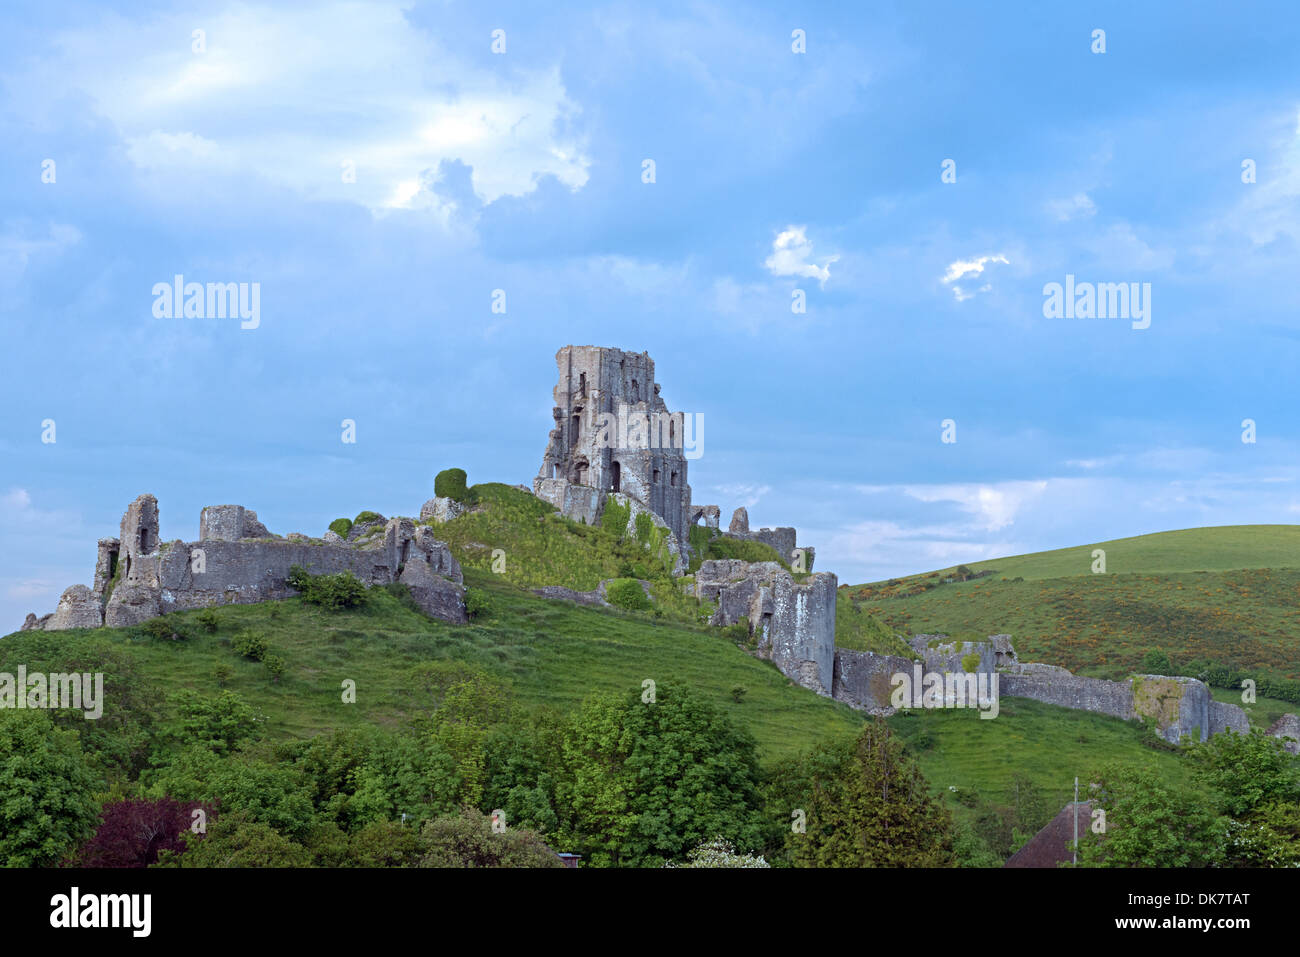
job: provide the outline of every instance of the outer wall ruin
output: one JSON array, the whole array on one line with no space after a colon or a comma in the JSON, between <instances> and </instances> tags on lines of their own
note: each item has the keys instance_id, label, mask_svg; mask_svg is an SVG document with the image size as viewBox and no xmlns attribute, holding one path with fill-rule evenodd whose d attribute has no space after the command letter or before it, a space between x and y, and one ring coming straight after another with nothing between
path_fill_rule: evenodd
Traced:
<instances>
[{"instance_id":1,"label":"outer wall ruin","mask_svg":"<svg viewBox=\"0 0 1300 957\"><path fill-rule=\"evenodd\" d=\"M294 534L282 538L267 531L253 511L234 504L202 509L198 542L160 541L157 499L143 494L128 507L121 523L120 538L99 541L94 588L76 584L65 591L54 614L39 618L29 614L22 630L132 626L170 611L284 599L298 594L286 583L292 566L299 565L315 575L350 571L368 585L404 581L426 613L446 621L465 621L461 568L445 544L436 540L432 528L399 518L355 527L348 543L334 535L335 542Z\"/></svg>"}]
</instances>

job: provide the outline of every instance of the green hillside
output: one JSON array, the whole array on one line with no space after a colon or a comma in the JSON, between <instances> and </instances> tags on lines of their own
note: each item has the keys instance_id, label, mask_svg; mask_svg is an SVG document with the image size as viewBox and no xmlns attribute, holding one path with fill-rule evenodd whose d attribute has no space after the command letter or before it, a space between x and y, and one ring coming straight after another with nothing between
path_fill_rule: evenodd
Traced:
<instances>
[{"instance_id":1,"label":"green hillside","mask_svg":"<svg viewBox=\"0 0 1300 957\"><path fill-rule=\"evenodd\" d=\"M843 589L856 608L897 633L945 633L966 638L1009 633L1021 658L1057 664L1083 674L1119 678L1139 668L1145 654L1156 649L1168 655L1175 667L1210 663L1294 683L1300 676L1300 526L1235 526L1167 532L979 563ZM1105 549L1106 572L1094 575L1092 551Z\"/></svg>"},{"instance_id":2,"label":"green hillside","mask_svg":"<svg viewBox=\"0 0 1300 957\"><path fill-rule=\"evenodd\" d=\"M0 671L105 671L108 683L103 721L58 717L89 756L100 802L135 797L205 800L218 794L232 812L236 842L252 841L263 862L370 860L367 842L401 845L398 812L428 815L468 804L484 812L499 805L559 846L579 847L610 864L599 807L576 799L569 780L562 808L553 772L573 759L571 723L602 694L636 698L648 679L665 688L688 688L700 704L753 738L764 780L762 845L777 856L791 808L780 796L791 766L820 746L853 738L869 718L798 686L753 654L745 629L708 627L708 610L680 592L653 528L627 533L626 513L593 528L561 518L526 492L501 484L471 488L472 511L438 528L462 563L475 617L465 626L431 620L396 586L369 588L361 605L331 610L302 598L171 614L132 628L15 633L0 640ZM838 598L839 642L845 647L906 654L899 633L1012 634L1022 657L1103 671L1121 668L1148 647L1163 647L1174 657L1232 649L1231 662L1295 668L1295 605L1300 569L1179 569L1172 544L1135 539L1106 545L1135 567L1123 573L1031 577L1034 568L1068 568L1065 552L1015 558L1011 577L992 561L993 574L961 581L966 569L841 589ZM996 865L1066 802L1074 776L1085 777L1105 760L1150 769L1172 787L1188 785L1184 757L1154 742L1139 724L1007 698L993 722L964 711L903 713L888 720L959 824L962 862ZM585 591L611 576L650 580L654 604L643 610L586 607L535 596L531 587L557 584ZM1265 695L1250 709L1253 722L1268 723L1290 705ZM1240 544L1245 530L1201 530L1199 549L1213 555L1215 533ZM745 544L716 538L705 545L725 555Z\"/></svg>"},{"instance_id":3,"label":"green hillside","mask_svg":"<svg viewBox=\"0 0 1300 957\"><path fill-rule=\"evenodd\" d=\"M991 569L1008 578L1022 577L1027 580L1091 575L1092 553L1096 548L1106 551L1107 572L1113 574L1131 573L1162 574L1197 571L1226 571L1244 569L1300 567L1300 525L1254 525L1209 527L1169 531L974 563L969 566L975 572Z\"/></svg>"}]
</instances>

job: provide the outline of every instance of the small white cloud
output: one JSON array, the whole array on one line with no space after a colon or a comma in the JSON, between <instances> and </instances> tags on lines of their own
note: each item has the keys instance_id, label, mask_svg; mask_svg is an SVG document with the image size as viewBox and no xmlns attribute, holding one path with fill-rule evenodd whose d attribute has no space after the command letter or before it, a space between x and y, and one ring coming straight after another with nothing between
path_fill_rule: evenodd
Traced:
<instances>
[{"instance_id":1,"label":"small white cloud","mask_svg":"<svg viewBox=\"0 0 1300 957\"><path fill-rule=\"evenodd\" d=\"M1085 192L1079 192L1068 198L1049 201L1046 205L1049 213L1059 221L1065 222L1076 218L1093 216L1096 212L1096 205Z\"/></svg>"},{"instance_id":2,"label":"small white cloud","mask_svg":"<svg viewBox=\"0 0 1300 957\"><path fill-rule=\"evenodd\" d=\"M957 260L949 265L942 279L943 284L950 284L956 301L962 302L972 298L978 294L990 291L992 287L991 283L985 283L975 291L970 291L962 286L953 284L958 280L982 275L987 265L994 263L1009 264L1007 257L1001 253L982 256L969 260Z\"/></svg>"},{"instance_id":3,"label":"small white cloud","mask_svg":"<svg viewBox=\"0 0 1300 957\"><path fill-rule=\"evenodd\" d=\"M761 485L738 483L740 484L728 484L716 486L716 489L732 499L738 501L740 507L751 508L758 504L764 495L771 491L771 487L767 485Z\"/></svg>"},{"instance_id":4,"label":"small white cloud","mask_svg":"<svg viewBox=\"0 0 1300 957\"><path fill-rule=\"evenodd\" d=\"M764 266L775 276L794 276L817 279L823 286L830 276L829 265L839 260L838 254L825 259L825 264L820 266L811 261L812 253L812 244L806 235L806 227L791 225L777 235L773 243L773 252L765 261Z\"/></svg>"},{"instance_id":5,"label":"small white cloud","mask_svg":"<svg viewBox=\"0 0 1300 957\"><path fill-rule=\"evenodd\" d=\"M1046 481L1015 481L1000 483L996 486L986 485L939 485L904 487L905 494L925 503L952 502L973 516L978 526L986 531L996 531L1012 524L1021 508L1030 501L1041 496L1048 486Z\"/></svg>"},{"instance_id":6,"label":"small white cloud","mask_svg":"<svg viewBox=\"0 0 1300 957\"><path fill-rule=\"evenodd\" d=\"M12 518L28 511L31 506L31 496L27 490L20 488L13 488L0 498L0 513L7 518Z\"/></svg>"}]
</instances>

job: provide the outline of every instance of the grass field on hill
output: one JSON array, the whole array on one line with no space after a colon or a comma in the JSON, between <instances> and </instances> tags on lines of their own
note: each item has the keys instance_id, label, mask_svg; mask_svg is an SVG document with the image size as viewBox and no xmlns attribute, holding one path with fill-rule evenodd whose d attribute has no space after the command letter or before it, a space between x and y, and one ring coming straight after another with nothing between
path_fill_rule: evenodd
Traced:
<instances>
[{"instance_id":1,"label":"grass field on hill","mask_svg":"<svg viewBox=\"0 0 1300 957\"><path fill-rule=\"evenodd\" d=\"M943 583L953 576L953 569L843 589L860 611L877 617L887 629L901 633L946 633L955 637L980 638L997 633L1009 633L1021 659L1061 665L1083 674L1117 678L1136 670L1147 650L1163 650L1176 665L1196 658L1290 679L1300 678L1300 526L1242 526L1170 532L973 564L972 573L993 572L983 577ZM1091 554L1096 547L1106 550L1106 573L1093 575Z\"/></svg>"},{"instance_id":2,"label":"grass field on hill","mask_svg":"<svg viewBox=\"0 0 1300 957\"><path fill-rule=\"evenodd\" d=\"M1011 803L1013 782L1021 775L1041 791L1051 816L1072 799L1075 775L1080 779L1081 799L1086 799L1090 773L1110 761L1153 769L1168 784L1185 788L1189 779L1181 754L1147 747L1140 724L1020 698L1001 698L999 715L993 719L981 719L977 710L951 709L902 711L887 720L893 730L909 744L934 792L942 796L956 819L972 822L989 807Z\"/></svg>"},{"instance_id":3,"label":"grass field on hill","mask_svg":"<svg viewBox=\"0 0 1300 957\"><path fill-rule=\"evenodd\" d=\"M864 720L859 713L796 686L770 664L753 657L718 630L656 619L653 615L588 608L535 597L490 574L468 570L467 581L491 595L492 612L477 622L459 627L428 619L378 588L365 608L330 612L297 600L217 608L218 631L209 635L195 623L199 611L175 614L191 637L181 641L146 637L140 628L17 633L0 641L0 670L14 671L20 662L31 670L101 639L129 651L143 673L170 693L186 687L211 696L222 690L215 673L222 664L232 670L225 685L266 715L269 737L305 737L337 727L399 723L430 706L417 671L421 662L454 660L472 663L512 682L517 700L526 707L550 706L569 711L591 694L640 688L644 679L686 681L753 734L765 759L789 756L832 734L851 734ZM263 664L241 658L230 648L230 638L247 628L262 632L288 667L278 683L272 682ZM341 682L356 681L357 704L341 702ZM739 702L732 693L744 688Z\"/></svg>"}]
</instances>

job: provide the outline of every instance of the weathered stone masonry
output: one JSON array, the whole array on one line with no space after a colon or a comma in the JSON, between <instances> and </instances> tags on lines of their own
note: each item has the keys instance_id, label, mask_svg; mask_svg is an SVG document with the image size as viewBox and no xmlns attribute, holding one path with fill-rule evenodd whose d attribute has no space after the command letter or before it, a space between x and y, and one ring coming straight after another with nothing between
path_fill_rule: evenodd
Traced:
<instances>
[{"instance_id":1,"label":"weathered stone masonry","mask_svg":"<svg viewBox=\"0 0 1300 957\"><path fill-rule=\"evenodd\" d=\"M99 541L94 588L76 584L65 591L54 614L40 618L29 614L23 630L130 626L171 611L284 599L298 594L286 583L291 568L298 564L314 575L350 571L366 584L405 583L420 606L431 615L447 621L465 621L462 571L445 543L436 540L434 529L401 517L356 527L346 543L335 534L332 541L294 534L282 538L269 532L253 511L237 505L210 506L202 510L198 542L160 541L157 499L143 494L129 506L121 521L120 538Z\"/></svg>"}]
</instances>

